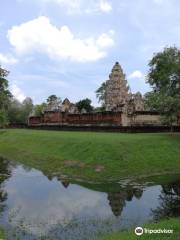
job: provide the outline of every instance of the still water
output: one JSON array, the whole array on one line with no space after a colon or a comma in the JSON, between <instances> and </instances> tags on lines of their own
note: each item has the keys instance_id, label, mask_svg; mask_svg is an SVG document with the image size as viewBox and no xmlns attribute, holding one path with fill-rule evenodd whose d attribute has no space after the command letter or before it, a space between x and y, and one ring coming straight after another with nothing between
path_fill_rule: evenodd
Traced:
<instances>
[{"instance_id":1,"label":"still water","mask_svg":"<svg viewBox=\"0 0 180 240\"><path fill-rule=\"evenodd\" d=\"M21 165L16 165L2 159L0 159L0 225L6 229L8 235L8 239L48 239L79 240L98 239L99 235L118 231L118 230L137 226L152 220L157 220L162 217L169 216L180 217L180 176L172 176L160 177L155 180L150 179L139 182L135 182L126 180L114 183L95 183L71 180L61 176L48 176L37 170L28 168Z\"/></svg>"}]
</instances>

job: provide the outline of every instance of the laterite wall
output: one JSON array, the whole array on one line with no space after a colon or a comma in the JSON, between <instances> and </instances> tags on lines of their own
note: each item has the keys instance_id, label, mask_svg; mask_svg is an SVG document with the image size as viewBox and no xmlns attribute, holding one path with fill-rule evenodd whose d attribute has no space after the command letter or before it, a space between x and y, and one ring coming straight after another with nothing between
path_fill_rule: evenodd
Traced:
<instances>
[{"instance_id":1,"label":"laterite wall","mask_svg":"<svg viewBox=\"0 0 180 240\"><path fill-rule=\"evenodd\" d=\"M43 123L44 124L69 124L73 125L90 124L107 124L122 125L122 123L121 112L104 112L92 113L76 114L72 114L56 112L45 112L42 117L33 117L33 116L29 118L29 125L34 125Z\"/></svg>"}]
</instances>

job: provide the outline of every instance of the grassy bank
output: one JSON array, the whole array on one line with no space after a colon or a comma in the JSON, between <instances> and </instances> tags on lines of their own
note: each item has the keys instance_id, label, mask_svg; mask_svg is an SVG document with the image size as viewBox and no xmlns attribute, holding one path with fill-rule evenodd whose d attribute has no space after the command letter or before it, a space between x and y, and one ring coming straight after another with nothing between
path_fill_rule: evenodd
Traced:
<instances>
[{"instance_id":1,"label":"grassy bank","mask_svg":"<svg viewBox=\"0 0 180 240\"><path fill-rule=\"evenodd\" d=\"M96 180L111 179L116 180L123 177L134 176L143 176L161 174L168 172L172 173L178 171L180 168L180 134L133 134L80 132L65 132L47 131L25 130L20 129L18 130L0 130L0 156L17 161L26 165L40 170L48 174L57 173L63 173L84 178L88 178Z\"/></svg>"},{"instance_id":2,"label":"grassy bank","mask_svg":"<svg viewBox=\"0 0 180 240\"><path fill-rule=\"evenodd\" d=\"M101 238L101 240L120 240L118 239L125 240L135 240L139 239L144 240L150 240L155 239L159 240L163 239L174 240L180 239L177 237L180 237L180 219L171 219L167 220L163 220L158 223L149 224L144 226L145 228L154 230L155 229L171 229L173 230L173 234L144 234L140 236L136 236L134 232L134 229L130 231L126 232L125 231L123 232L111 235Z\"/></svg>"}]
</instances>

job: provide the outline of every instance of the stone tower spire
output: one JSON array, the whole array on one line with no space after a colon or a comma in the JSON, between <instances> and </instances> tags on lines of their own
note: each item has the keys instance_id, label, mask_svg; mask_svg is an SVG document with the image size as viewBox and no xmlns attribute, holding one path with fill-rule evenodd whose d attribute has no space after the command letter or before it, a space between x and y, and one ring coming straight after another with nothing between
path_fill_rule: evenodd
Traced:
<instances>
[{"instance_id":1,"label":"stone tower spire","mask_svg":"<svg viewBox=\"0 0 180 240\"><path fill-rule=\"evenodd\" d=\"M125 75L119 63L117 62L116 62L112 69L111 73L109 76L109 80L106 81L105 103L105 104L107 112L108 111L117 111L122 110L122 109L125 104L127 100L129 95L128 93L129 87L128 89L126 78L125 80Z\"/></svg>"}]
</instances>

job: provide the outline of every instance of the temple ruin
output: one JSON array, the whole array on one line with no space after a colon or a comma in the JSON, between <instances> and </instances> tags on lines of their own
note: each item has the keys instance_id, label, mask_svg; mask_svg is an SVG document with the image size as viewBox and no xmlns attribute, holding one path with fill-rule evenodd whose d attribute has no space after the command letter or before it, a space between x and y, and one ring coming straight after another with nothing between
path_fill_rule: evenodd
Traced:
<instances>
[{"instance_id":1,"label":"temple ruin","mask_svg":"<svg viewBox=\"0 0 180 240\"><path fill-rule=\"evenodd\" d=\"M109 76L109 80L106 81L105 101L105 105L106 111L120 111L125 112L130 111L130 109L134 111L145 111L144 103L143 98L140 92L138 92L134 94L131 93L126 78L125 74L123 72L122 68L118 62L116 62L112 69L111 73Z\"/></svg>"},{"instance_id":2,"label":"temple ruin","mask_svg":"<svg viewBox=\"0 0 180 240\"><path fill-rule=\"evenodd\" d=\"M124 74L122 69L118 62L116 62L116 63L112 69L112 71L110 75L109 76L109 80L106 81L105 101L106 112L107 111L122 111L124 106L127 104L129 97L129 88L125 79L125 74Z\"/></svg>"},{"instance_id":3,"label":"temple ruin","mask_svg":"<svg viewBox=\"0 0 180 240\"><path fill-rule=\"evenodd\" d=\"M59 103L55 102L50 104L45 108L40 116L37 116L33 113L30 115L28 123L30 126L57 125L71 125L69 126L78 125L86 125L109 126L162 126L161 118L158 112L147 108L145 106L143 97L140 92L135 93L131 93L127 80L122 68L118 62L116 62L112 69L108 80L105 81L105 112L87 112L83 109L80 113L75 103L71 103L67 97L63 102ZM178 120L175 125L179 124Z\"/></svg>"}]
</instances>

